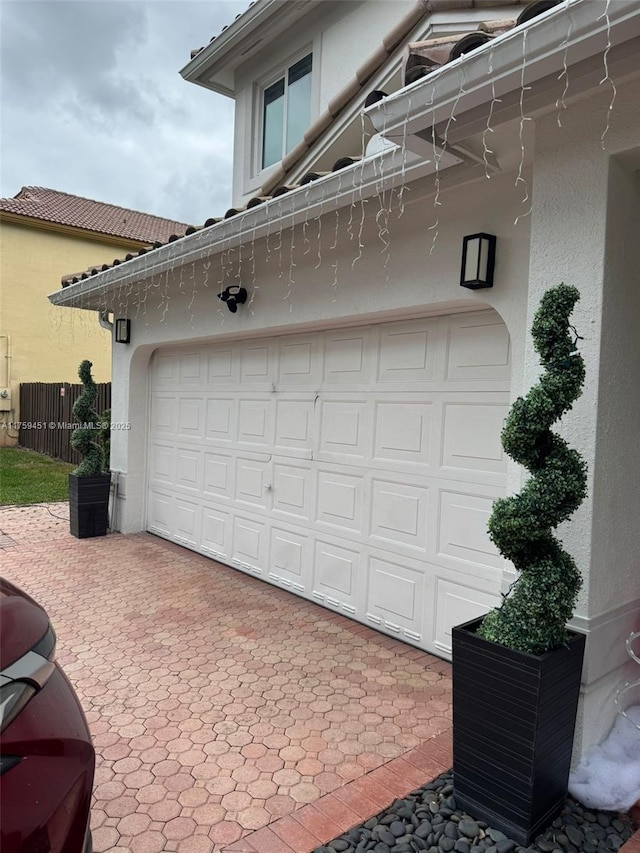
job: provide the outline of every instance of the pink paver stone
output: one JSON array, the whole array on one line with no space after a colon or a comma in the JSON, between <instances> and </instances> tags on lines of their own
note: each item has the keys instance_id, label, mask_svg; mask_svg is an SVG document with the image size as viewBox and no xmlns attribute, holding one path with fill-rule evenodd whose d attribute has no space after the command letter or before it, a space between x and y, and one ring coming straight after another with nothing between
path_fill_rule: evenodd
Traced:
<instances>
[{"instance_id":1,"label":"pink paver stone","mask_svg":"<svg viewBox=\"0 0 640 853\"><path fill-rule=\"evenodd\" d=\"M95 739L97 763L92 820L95 853L295 853L309 853L329 831L338 833L370 816L410 788L435 776L451 764L450 666L432 656L308 602L148 534L112 535L95 540L75 540L68 533L68 521L53 518L44 506L2 509L0 530L16 544L4 551L3 573L37 597L48 610L58 633L58 654L81 699ZM52 506L55 515L66 514L66 504Z\"/></svg>"}]
</instances>

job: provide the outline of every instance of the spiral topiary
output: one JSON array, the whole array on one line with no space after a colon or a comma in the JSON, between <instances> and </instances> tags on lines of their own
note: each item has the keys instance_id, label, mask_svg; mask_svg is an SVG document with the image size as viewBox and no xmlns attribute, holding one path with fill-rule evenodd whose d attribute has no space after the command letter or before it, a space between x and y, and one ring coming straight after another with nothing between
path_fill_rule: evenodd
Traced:
<instances>
[{"instance_id":1,"label":"spiral topiary","mask_svg":"<svg viewBox=\"0 0 640 853\"><path fill-rule=\"evenodd\" d=\"M565 643L567 638L566 624L572 616L582 580L575 563L552 533L552 529L569 518L582 502L586 494L586 465L580 454L549 428L569 409L581 393L585 374L583 358L574 350L579 336L570 334L569 317L580 294L575 287L561 284L545 292L530 331L545 372L526 397L515 400L501 435L503 449L510 457L530 471L531 476L519 494L495 500L488 526L490 537L504 557L511 560L520 574L500 607L487 614L478 632L481 636L511 648L540 655Z\"/></svg>"},{"instance_id":2,"label":"spiral topiary","mask_svg":"<svg viewBox=\"0 0 640 853\"><path fill-rule=\"evenodd\" d=\"M103 472L104 460L103 450L94 438L99 432L99 417L94 408L98 392L97 387L91 375L92 362L84 359L79 366L78 374L85 388L74 404L72 410L74 417L78 424L71 437L71 446L83 455L83 459L78 467L72 472L79 477L86 477L99 475Z\"/></svg>"}]
</instances>

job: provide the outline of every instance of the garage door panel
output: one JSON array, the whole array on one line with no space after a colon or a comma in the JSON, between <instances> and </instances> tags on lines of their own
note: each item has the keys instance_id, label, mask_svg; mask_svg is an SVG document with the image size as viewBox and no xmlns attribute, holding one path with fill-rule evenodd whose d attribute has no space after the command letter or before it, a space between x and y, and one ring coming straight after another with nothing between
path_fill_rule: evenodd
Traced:
<instances>
[{"instance_id":1,"label":"garage door panel","mask_svg":"<svg viewBox=\"0 0 640 853\"><path fill-rule=\"evenodd\" d=\"M432 403L422 401L404 402L397 400L386 401L377 399L374 405L373 421L374 439L374 449L373 460L377 463L391 464L395 467L399 463L410 464L415 471L415 465L420 469L428 470L432 465L430 448L432 443L434 413Z\"/></svg>"},{"instance_id":2,"label":"garage door panel","mask_svg":"<svg viewBox=\"0 0 640 853\"><path fill-rule=\"evenodd\" d=\"M321 379L321 362L319 356L321 341L316 334L309 336L292 336L281 341L279 351L278 390L285 390L293 387L312 388L317 388Z\"/></svg>"},{"instance_id":3,"label":"garage door panel","mask_svg":"<svg viewBox=\"0 0 640 853\"><path fill-rule=\"evenodd\" d=\"M174 395L169 395L155 394L152 399L151 412L151 434L155 436L168 438L177 436L177 408L178 410L177 397Z\"/></svg>"},{"instance_id":4,"label":"garage door panel","mask_svg":"<svg viewBox=\"0 0 640 853\"><path fill-rule=\"evenodd\" d=\"M206 439L210 441L219 442L228 444L235 441L237 432L237 400L230 397L208 397L206 401Z\"/></svg>"},{"instance_id":5,"label":"garage door panel","mask_svg":"<svg viewBox=\"0 0 640 853\"><path fill-rule=\"evenodd\" d=\"M238 422L237 441L241 444L267 449L272 447L273 441L274 403L272 399L248 398L238 400Z\"/></svg>"},{"instance_id":6,"label":"garage door panel","mask_svg":"<svg viewBox=\"0 0 640 853\"><path fill-rule=\"evenodd\" d=\"M317 477L317 508L316 521L340 530L344 534L348 532L363 532L363 512L364 482L362 476L342 474L336 471L319 469Z\"/></svg>"},{"instance_id":7,"label":"garage door panel","mask_svg":"<svg viewBox=\"0 0 640 853\"><path fill-rule=\"evenodd\" d=\"M271 477L269 457L261 459L256 458L238 457L236 463L235 499L239 504L250 505L265 510L271 505L271 486L270 481Z\"/></svg>"},{"instance_id":8,"label":"garage door panel","mask_svg":"<svg viewBox=\"0 0 640 853\"><path fill-rule=\"evenodd\" d=\"M178 438L188 438L200 440L204 438L205 432L205 402L203 398L199 396L182 396L178 398Z\"/></svg>"},{"instance_id":9,"label":"garage door panel","mask_svg":"<svg viewBox=\"0 0 640 853\"><path fill-rule=\"evenodd\" d=\"M469 571L477 574L479 566L502 570L505 562L490 539L487 529L487 524L492 510L493 496L442 490L439 496L439 517L437 539L437 556L448 559L444 561L459 568L465 568L460 565L466 563Z\"/></svg>"},{"instance_id":10,"label":"garage door panel","mask_svg":"<svg viewBox=\"0 0 640 853\"><path fill-rule=\"evenodd\" d=\"M149 530L159 533L162 535L168 535L172 533L173 501L171 494L156 490L150 496L148 510L149 519L148 524Z\"/></svg>"},{"instance_id":11,"label":"garage door panel","mask_svg":"<svg viewBox=\"0 0 640 853\"><path fill-rule=\"evenodd\" d=\"M318 447L321 458L338 461L364 460L370 458L371 434L369 408L367 400L349 401L342 398L334 399L322 398L320 409Z\"/></svg>"},{"instance_id":12,"label":"garage door panel","mask_svg":"<svg viewBox=\"0 0 640 853\"><path fill-rule=\"evenodd\" d=\"M230 513L207 505L202 506L202 525L201 550L208 555L220 559L229 559L231 555L232 529L232 517Z\"/></svg>"},{"instance_id":13,"label":"garage door panel","mask_svg":"<svg viewBox=\"0 0 640 853\"><path fill-rule=\"evenodd\" d=\"M270 533L269 566L269 580L299 593L308 593L308 581L309 573L308 568L312 560L312 543L308 534L279 525L274 525Z\"/></svg>"},{"instance_id":14,"label":"garage door panel","mask_svg":"<svg viewBox=\"0 0 640 853\"><path fill-rule=\"evenodd\" d=\"M380 556L368 555L368 589L366 607L366 620L392 633L420 642L425 638L425 597L426 575L423 565L416 563L409 565L404 559L402 562Z\"/></svg>"},{"instance_id":15,"label":"garage door panel","mask_svg":"<svg viewBox=\"0 0 640 853\"><path fill-rule=\"evenodd\" d=\"M203 495L227 501L233 500L235 486L234 467L234 457L225 453L205 452L203 470Z\"/></svg>"},{"instance_id":16,"label":"garage door panel","mask_svg":"<svg viewBox=\"0 0 640 853\"><path fill-rule=\"evenodd\" d=\"M174 353L164 353L160 352L155 354L154 380L156 388L161 388L168 385L174 386L179 377L179 357Z\"/></svg>"},{"instance_id":17,"label":"garage door panel","mask_svg":"<svg viewBox=\"0 0 640 853\"><path fill-rule=\"evenodd\" d=\"M422 551L426 551L427 537L427 518L429 491L426 487L416 487L403 482L374 478L372 482L370 535L374 541L378 541L383 548L392 549L396 546L403 545Z\"/></svg>"},{"instance_id":18,"label":"garage door panel","mask_svg":"<svg viewBox=\"0 0 640 853\"><path fill-rule=\"evenodd\" d=\"M234 516L233 522L232 562L239 567L259 575L263 575L268 551L266 523L240 516Z\"/></svg>"},{"instance_id":19,"label":"garage door panel","mask_svg":"<svg viewBox=\"0 0 640 853\"><path fill-rule=\"evenodd\" d=\"M276 400L276 421L275 448L276 452L309 458L313 447L314 407L314 401L312 398L307 400Z\"/></svg>"},{"instance_id":20,"label":"garage door panel","mask_svg":"<svg viewBox=\"0 0 640 853\"><path fill-rule=\"evenodd\" d=\"M240 379L240 360L236 351L232 345L228 347L220 347L209 353L207 360L207 376L208 384L217 387L231 386L237 389Z\"/></svg>"},{"instance_id":21,"label":"garage door panel","mask_svg":"<svg viewBox=\"0 0 640 853\"><path fill-rule=\"evenodd\" d=\"M276 349L273 341L256 341L241 344L239 352L240 358L240 382L247 388L259 389L264 387L273 388L277 376Z\"/></svg>"},{"instance_id":22,"label":"garage door panel","mask_svg":"<svg viewBox=\"0 0 640 853\"><path fill-rule=\"evenodd\" d=\"M484 379L499 380L508 380L510 376L510 339L506 327L494 312L482 312L480 313L455 315L450 318L449 326L446 379L459 381Z\"/></svg>"},{"instance_id":23,"label":"garage door panel","mask_svg":"<svg viewBox=\"0 0 640 853\"><path fill-rule=\"evenodd\" d=\"M434 602L434 644L437 650L447 655L451 654L452 639L451 632L452 627L479 617L500 604L501 598L498 584L493 593L485 588L480 588L467 583L460 583L439 576L436 580Z\"/></svg>"},{"instance_id":24,"label":"garage door panel","mask_svg":"<svg viewBox=\"0 0 640 853\"><path fill-rule=\"evenodd\" d=\"M313 598L320 603L353 616L361 611L361 604L363 597L363 560L362 551L337 544L319 535L315 541L315 549L313 565Z\"/></svg>"},{"instance_id":25,"label":"garage door panel","mask_svg":"<svg viewBox=\"0 0 640 853\"><path fill-rule=\"evenodd\" d=\"M150 407L148 530L423 648L448 655L451 624L485 611L498 600L505 564L488 537L486 526L494 498L505 493L506 461L498 438L508 406L510 346L507 331L493 310L262 339L204 344L154 354Z\"/></svg>"},{"instance_id":26,"label":"garage door panel","mask_svg":"<svg viewBox=\"0 0 640 853\"><path fill-rule=\"evenodd\" d=\"M500 435L508 410L504 403L488 403L467 402L443 403L443 421L442 466L446 467L491 472L506 473L507 459L501 445Z\"/></svg>"},{"instance_id":27,"label":"garage door panel","mask_svg":"<svg viewBox=\"0 0 640 853\"><path fill-rule=\"evenodd\" d=\"M174 499L174 510L173 533L176 541L191 548L195 548L201 539L200 531L201 507L201 503L178 496Z\"/></svg>"},{"instance_id":28,"label":"garage door panel","mask_svg":"<svg viewBox=\"0 0 640 853\"><path fill-rule=\"evenodd\" d=\"M304 520L309 521L313 516L314 511L313 500L313 472L310 466L286 464L285 462L273 461L273 510L274 514L300 521Z\"/></svg>"},{"instance_id":29,"label":"garage door panel","mask_svg":"<svg viewBox=\"0 0 640 853\"><path fill-rule=\"evenodd\" d=\"M430 318L425 320L386 324L379 327L379 346L377 380L381 384L404 382L431 382L440 377L442 371L438 369L441 358L444 330L441 318Z\"/></svg>"},{"instance_id":30,"label":"garage door panel","mask_svg":"<svg viewBox=\"0 0 640 853\"><path fill-rule=\"evenodd\" d=\"M181 386L192 386L200 388L206 379L205 363L201 353L192 351L181 353L179 363L179 373Z\"/></svg>"},{"instance_id":31,"label":"garage door panel","mask_svg":"<svg viewBox=\"0 0 640 853\"><path fill-rule=\"evenodd\" d=\"M176 447L170 444L157 442L155 448L151 461L149 472L150 483L154 485L167 486L172 486L175 482L175 463Z\"/></svg>"},{"instance_id":32,"label":"garage door panel","mask_svg":"<svg viewBox=\"0 0 640 853\"><path fill-rule=\"evenodd\" d=\"M370 354L372 350L371 340L372 336L372 328L365 328L355 330L327 332L324 336L325 353L323 382L327 388L349 386L350 389L367 387L371 381L372 361Z\"/></svg>"},{"instance_id":33,"label":"garage door panel","mask_svg":"<svg viewBox=\"0 0 640 853\"><path fill-rule=\"evenodd\" d=\"M175 481L176 485L182 488L191 490L198 495L202 490L203 456L202 451L178 447L176 451L176 474Z\"/></svg>"}]
</instances>

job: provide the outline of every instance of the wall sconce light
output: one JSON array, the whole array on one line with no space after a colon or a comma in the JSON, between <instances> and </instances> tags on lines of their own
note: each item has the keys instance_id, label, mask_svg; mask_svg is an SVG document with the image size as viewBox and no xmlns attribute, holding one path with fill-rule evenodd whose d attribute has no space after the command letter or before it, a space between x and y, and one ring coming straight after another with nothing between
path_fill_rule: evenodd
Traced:
<instances>
[{"instance_id":1,"label":"wall sconce light","mask_svg":"<svg viewBox=\"0 0 640 853\"><path fill-rule=\"evenodd\" d=\"M115 340L117 343L130 344L130 339L131 323L130 319L119 318L115 320Z\"/></svg>"},{"instance_id":2,"label":"wall sconce light","mask_svg":"<svg viewBox=\"0 0 640 853\"><path fill-rule=\"evenodd\" d=\"M218 298L222 301L226 303L228 308L232 313L236 313L238 305L245 303L247 298L247 291L245 288L238 285L231 285L218 294Z\"/></svg>"},{"instance_id":3,"label":"wall sconce light","mask_svg":"<svg viewBox=\"0 0 640 853\"><path fill-rule=\"evenodd\" d=\"M478 233L463 237L463 246L460 285L472 289L489 288L493 286L496 244L496 236L484 233Z\"/></svg>"}]
</instances>

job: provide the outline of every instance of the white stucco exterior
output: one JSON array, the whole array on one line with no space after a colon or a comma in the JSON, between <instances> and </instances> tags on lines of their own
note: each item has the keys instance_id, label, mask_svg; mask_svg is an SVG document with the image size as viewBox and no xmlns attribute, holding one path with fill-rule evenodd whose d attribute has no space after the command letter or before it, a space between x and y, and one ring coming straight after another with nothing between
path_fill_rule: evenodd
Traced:
<instances>
[{"instance_id":1,"label":"white stucco exterior","mask_svg":"<svg viewBox=\"0 0 640 853\"><path fill-rule=\"evenodd\" d=\"M53 302L109 311L132 318L132 344L113 348L113 421L131 423L131 430L113 433L111 456L113 469L120 471L117 519L122 532L145 530L147 519L149 392L149 363L158 347L263 337L451 313L488 306L505 322L511 341L511 400L535 383L540 368L527 331L544 290L560 281L577 286L582 296L573 315L588 373L584 393L559 429L583 455L589 467L589 494L581 509L558 531L585 577L574 624L588 635L577 752L602 739L616 714L611 698L627 672L623 638L640 627L639 514L640 453L636 436L640 413L640 240L640 116L640 74L620 62L613 110L611 85L602 79L602 53L587 57L578 58L590 63L589 74L569 72L562 110L556 75L541 74L528 108L517 92L486 135L488 106L482 91L464 115L466 89L443 74L440 83L421 82L396 95L374 120L402 145L400 156L373 160L371 180L364 191L364 163L288 195L54 295ZM494 287L473 292L458 286L462 236L483 230L498 236ZM322 63L330 58L316 94L318 103L330 95L358 61L345 47L345 33L327 29L321 39ZM236 136L236 186L242 186L249 156L246 147L251 77L248 68L238 70L239 91ZM438 93L449 91L462 119L451 131L454 147L445 155L430 142L429 121L440 121ZM375 12L367 17L374 38L388 26L388 3L354 4L352 24L372 6ZM227 284L242 284L249 291L249 303L232 315L216 296ZM550 17L557 39L550 61L569 54L566 21ZM508 491L518 491L525 474L512 462L507 469ZM482 150L489 139L498 167L483 163ZM273 64L285 58L294 36L270 55ZM413 167L408 150L422 152L425 168ZM513 571L505 564L503 589L513 580ZM469 98L477 97L467 76ZM256 80L266 66L252 68Z\"/></svg>"}]
</instances>

